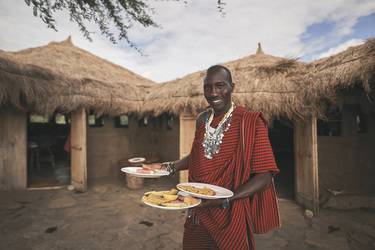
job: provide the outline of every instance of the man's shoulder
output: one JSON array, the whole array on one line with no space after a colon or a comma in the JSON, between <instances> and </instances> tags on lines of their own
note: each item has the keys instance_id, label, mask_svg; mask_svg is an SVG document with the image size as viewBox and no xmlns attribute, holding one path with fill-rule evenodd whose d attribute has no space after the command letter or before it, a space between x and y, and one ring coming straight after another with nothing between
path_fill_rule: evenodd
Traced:
<instances>
[{"instance_id":1,"label":"man's shoulder","mask_svg":"<svg viewBox=\"0 0 375 250\"><path fill-rule=\"evenodd\" d=\"M255 123L263 122L268 123L267 120L262 113L263 112L249 110L241 106L239 106L240 108L238 114L239 115L243 117L244 121L247 124L252 123L256 124Z\"/></svg>"},{"instance_id":2,"label":"man's shoulder","mask_svg":"<svg viewBox=\"0 0 375 250\"><path fill-rule=\"evenodd\" d=\"M209 111L210 110L206 110L198 114L196 122L196 128L197 128L202 124L205 122L207 115L208 117Z\"/></svg>"},{"instance_id":3,"label":"man's shoulder","mask_svg":"<svg viewBox=\"0 0 375 250\"><path fill-rule=\"evenodd\" d=\"M261 112L249 110L242 106L239 106L236 108L238 112L238 115L249 117L255 116L259 116L261 113Z\"/></svg>"},{"instance_id":4,"label":"man's shoulder","mask_svg":"<svg viewBox=\"0 0 375 250\"><path fill-rule=\"evenodd\" d=\"M198 114L197 119L198 120L204 121L209 114L209 110L206 110Z\"/></svg>"}]
</instances>

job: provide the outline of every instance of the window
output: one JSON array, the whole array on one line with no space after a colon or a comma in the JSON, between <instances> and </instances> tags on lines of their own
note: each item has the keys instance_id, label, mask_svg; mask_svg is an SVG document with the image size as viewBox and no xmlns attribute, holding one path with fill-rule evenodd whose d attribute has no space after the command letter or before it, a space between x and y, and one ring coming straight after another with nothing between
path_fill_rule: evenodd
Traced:
<instances>
[{"instance_id":1,"label":"window","mask_svg":"<svg viewBox=\"0 0 375 250\"><path fill-rule=\"evenodd\" d=\"M171 116L167 116L167 125L166 126L167 130L172 130L173 126L173 117Z\"/></svg>"},{"instance_id":2,"label":"window","mask_svg":"<svg viewBox=\"0 0 375 250\"><path fill-rule=\"evenodd\" d=\"M104 125L104 120L102 116L97 118L93 114L89 114L87 117L88 125L90 127L103 127Z\"/></svg>"},{"instance_id":3,"label":"window","mask_svg":"<svg viewBox=\"0 0 375 250\"><path fill-rule=\"evenodd\" d=\"M333 109L335 110L330 110L326 113L327 119L325 120L320 120L320 118L317 122L317 126L318 134L320 136L335 136L333 137L341 136L342 118L342 114L340 109Z\"/></svg>"},{"instance_id":4,"label":"window","mask_svg":"<svg viewBox=\"0 0 375 250\"><path fill-rule=\"evenodd\" d=\"M115 127L120 128L128 128L129 126L129 119L128 115L123 115L115 117Z\"/></svg>"},{"instance_id":5,"label":"window","mask_svg":"<svg viewBox=\"0 0 375 250\"><path fill-rule=\"evenodd\" d=\"M62 125L64 125L68 123L68 121L66 120L68 120L66 116L61 114L55 114L55 124Z\"/></svg>"},{"instance_id":6,"label":"window","mask_svg":"<svg viewBox=\"0 0 375 250\"><path fill-rule=\"evenodd\" d=\"M49 123L49 118L45 116L33 114L30 114L29 119L30 123Z\"/></svg>"},{"instance_id":7,"label":"window","mask_svg":"<svg viewBox=\"0 0 375 250\"><path fill-rule=\"evenodd\" d=\"M367 120L365 115L360 111L359 112L358 111L356 115L357 131L359 133L367 133Z\"/></svg>"},{"instance_id":8,"label":"window","mask_svg":"<svg viewBox=\"0 0 375 250\"><path fill-rule=\"evenodd\" d=\"M148 124L148 119L145 117L141 118L143 119L138 120L138 127L146 127Z\"/></svg>"}]
</instances>

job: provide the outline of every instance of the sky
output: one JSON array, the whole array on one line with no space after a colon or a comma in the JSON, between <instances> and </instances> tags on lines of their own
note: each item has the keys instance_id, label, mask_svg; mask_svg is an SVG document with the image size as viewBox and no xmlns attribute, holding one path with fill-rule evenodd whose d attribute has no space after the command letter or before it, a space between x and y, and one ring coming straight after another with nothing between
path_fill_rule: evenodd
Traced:
<instances>
[{"instance_id":1,"label":"sky","mask_svg":"<svg viewBox=\"0 0 375 250\"><path fill-rule=\"evenodd\" d=\"M34 17L32 8L26 5L24 0L14 1L0 0L0 49L6 51L17 51L29 48L43 46L51 42L65 41L70 35L74 45L151 80L160 83L183 77L188 74L207 69L211 65L233 61L256 53L259 42L265 54L286 58L296 58L300 61L309 62L344 51L349 47L363 44L368 38L375 38L375 0L369 0L223 0L225 16L218 11L217 0L188 0L184 2L148 0L149 5L157 12L152 17L162 28L145 27L135 24L129 31L129 38L143 51L144 55L129 46L126 42L112 43L98 31L96 27L89 23L88 26L93 33L91 42L84 38L77 25L69 21L68 12L57 12L55 16L58 32L48 28L40 18Z\"/></svg>"}]
</instances>

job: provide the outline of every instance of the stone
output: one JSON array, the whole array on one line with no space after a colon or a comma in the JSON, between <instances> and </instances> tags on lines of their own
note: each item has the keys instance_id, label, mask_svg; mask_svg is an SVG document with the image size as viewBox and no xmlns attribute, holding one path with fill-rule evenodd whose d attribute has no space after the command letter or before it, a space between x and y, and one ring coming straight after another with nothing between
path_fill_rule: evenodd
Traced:
<instances>
[{"instance_id":1,"label":"stone","mask_svg":"<svg viewBox=\"0 0 375 250\"><path fill-rule=\"evenodd\" d=\"M34 224L28 227L24 231L21 235L23 237L27 239L37 238L40 237L41 234L44 233L43 230L40 225L36 225L36 223L34 223Z\"/></svg>"},{"instance_id":2,"label":"stone","mask_svg":"<svg viewBox=\"0 0 375 250\"><path fill-rule=\"evenodd\" d=\"M43 192L38 190L30 190L30 191L27 196L23 195L22 192L15 192L13 197L15 198L13 199L21 203L29 203L37 201L43 198Z\"/></svg>"},{"instance_id":3,"label":"stone","mask_svg":"<svg viewBox=\"0 0 375 250\"><path fill-rule=\"evenodd\" d=\"M368 245L370 246L372 242L372 238L368 235L362 233L352 232L350 234L349 232L349 237L359 243L363 245Z\"/></svg>"},{"instance_id":4,"label":"stone","mask_svg":"<svg viewBox=\"0 0 375 250\"><path fill-rule=\"evenodd\" d=\"M375 197L370 197L350 195L343 195L339 196L330 196L328 200L322 207L326 208L335 209L353 209L366 208L370 208L374 209L375 207Z\"/></svg>"},{"instance_id":5,"label":"stone","mask_svg":"<svg viewBox=\"0 0 375 250\"><path fill-rule=\"evenodd\" d=\"M306 209L305 212L305 216L310 219L313 218L314 214L313 213L311 210Z\"/></svg>"},{"instance_id":6,"label":"stone","mask_svg":"<svg viewBox=\"0 0 375 250\"><path fill-rule=\"evenodd\" d=\"M116 205L116 203L107 201L100 201L98 202L94 204L93 203L93 207L99 208L108 207L115 207Z\"/></svg>"},{"instance_id":7,"label":"stone","mask_svg":"<svg viewBox=\"0 0 375 250\"><path fill-rule=\"evenodd\" d=\"M337 237L331 234L310 230L306 230L305 235L307 245L308 244L315 246L319 248L325 248L329 249L330 247L335 246L335 249L345 250L349 250L351 249L345 237Z\"/></svg>"},{"instance_id":8,"label":"stone","mask_svg":"<svg viewBox=\"0 0 375 250\"><path fill-rule=\"evenodd\" d=\"M21 230L28 227L33 223L33 219L25 217L22 217L17 219L9 221L5 224L2 224L2 230L5 232L13 232Z\"/></svg>"},{"instance_id":9,"label":"stone","mask_svg":"<svg viewBox=\"0 0 375 250\"><path fill-rule=\"evenodd\" d=\"M111 242L118 238L118 234L114 232L97 232L93 234L93 238L97 240L102 241Z\"/></svg>"},{"instance_id":10,"label":"stone","mask_svg":"<svg viewBox=\"0 0 375 250\"><path fill-rule=\"evenodd\" d=\"M107 192L108 188L109 187L103 186L95 186L92 188L94 192L98 193L103 194L106 192Z\"/></svg>"},{"instance_id":11,"label":"stone","mask_svg":"<svg viewBox=\"0 0 375 250\"><path fill-rule=\"evenodd\" d=\"M0 209L3 210L14 210L22 208L24 206L20 203L15 201L8 201L6 202L0 202Z\"/></svg>"},{"instance_id":12,"label":"stone","mask_svg":"<svg viewBox=\"0 0 375 250\"><path fill-rule=\"evenodd\" d=\"M0 249L145 249L160 249L167 250L182 249L182 241L184 230L184 224L188 209L174 211L154 208L144 204L140 199L145 192L153 190L159 191L169 190L177 185L178 179L171 179L168 177L156 180L144 179L145 187L137 190L126 189L125 182L114 189L112 183L102 183L93 190L91 182L86 192L69 191L66 187L52 191L42 190L29 190L13 192L0 192L0 222ZM254 235L256 249L317 249L321 250L336 249L372 249L374 244L375 226L375 210L369 208L350 210L335 210L321 208L318 214L308 220L304 210L292 200L279 200L282 224L280 228L276 228L265 234ZM58 229L50 233L45 232L52 228ZM310 221L312 225L306 224L305 220Z\"/></svg>"},{"instance_id":13,"label":"stone","mask_svg":"<svg viewBox=\"0 0 375 250\"><path fill-rule=\"evenodd\" d=\"M304 228L306 225L306 221L305 223L303 211L300 211L296 212L296 210L292 209L294 210L286 210L280 211L280 214L282 222L283 225L288 224L296 228ZM288 219L284 221L284 218L286 218Z\"/></svg>"},{"instance_id":14,"label":"stone","mask_svg":"<svg viewBox=\"0 0 375 250\"><path fill-rule=\"evenodd\" d=\"M68 196L65 196L51 201L47 206L49 208L65 208L73 206L78 202L73 198Z\"/></svg>"},{"instance_id":15,"label":"stone","mask_svg":"<svg viewBox=\"0 0 375 250\"><path fill-rule=\"evenodd\" d=\"M288 240L284 239L285 238L275 237L275 241L277 242L278 246L278 248L284 248L288 247L289 243Z\"/></svg>"}]
</instances>

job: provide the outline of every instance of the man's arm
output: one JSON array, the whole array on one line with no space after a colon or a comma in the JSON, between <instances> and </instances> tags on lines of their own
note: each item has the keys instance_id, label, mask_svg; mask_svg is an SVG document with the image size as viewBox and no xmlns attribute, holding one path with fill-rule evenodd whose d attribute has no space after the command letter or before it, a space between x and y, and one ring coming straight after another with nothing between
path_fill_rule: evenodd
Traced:
<instances>
[{"instance_id":1,"label":"man's arm","mask_svg":"<svg viewBox=\"0 0 375 250\"><path fill-rule=\"evenodd\" d=\"M188 168L189 156L190 155L188 155L183 158L175 161L173 161L174 166L176 169L176 171L185 170ZM165 169L164 166L162 168L162 163L153 163L151 164L142 164L142 166L144 165L152 169Z\"/></svg>"},{"instance_id":2,"label":"man's arm","mask_svg":"<svg viewBox=\"0 0 375 250\"><path fill-rule=\"evenodd\" d=\"M245 183L241 186L234 190L234 194L233 196L229 198L229 202L231 203L237 200L242 199L249 197L251 197L267 189L271 186L272 180L272 176L271 172L267 172L263 173L260 173L256 174ZM203 207L216 206L220 206L222 203L221 199L202 199L202 203L198 206Z\"/></svg>"},{"instance_id":3,"label":"man's arm","mask_svg":"<svg viewBox=\"0 0 375 250\"><path fill-rule=\"evenodd\" d=\"M188 155L183 158L173 162L174 163L174 167L175 167L177 171L184 170L188 169L189 155Z\"/></svg>"},{"instance_id":4,"label":"man's arm","mask_svg":"<svg viewBox=\"0 0 375 250\"><path fill-rule=\"evenodd\" d=\"M183 158L175 161L173 161L174 167L175 167L177 171L184 170L188 169L189 155L188 155ZM197 128L203 123L208 111L204 111L198 115L196 122L196 128ZM155 169L160 169L162 163L153 163L151 164L143 164Z\"/></svg>"},{"instance_id":5,"label":"man's arm","mask_svg":"<svg viewBox=\"0 0 375 250\"><path fill-rule=\"evenodd\" d=\"M243 185L237 188L234 192L234 196L230 197L229 200L231 202L248 197L251 197L267 189L271 186L272 180L272 176L271 172L267 172L263 173L260 173L256 174L251 178Z\"/></svg>"}]
</instances>

